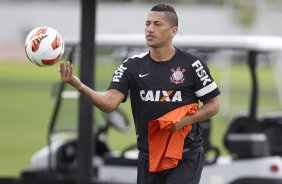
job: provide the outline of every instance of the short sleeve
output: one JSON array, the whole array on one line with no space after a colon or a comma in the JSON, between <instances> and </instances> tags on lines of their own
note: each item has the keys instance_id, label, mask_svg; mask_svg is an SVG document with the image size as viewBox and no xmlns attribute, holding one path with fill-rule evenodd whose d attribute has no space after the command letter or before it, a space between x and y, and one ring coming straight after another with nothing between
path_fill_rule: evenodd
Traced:
<instances>
[{"instance_id":1,"label":"short sleeve","mask_svg":"<svg viewBox=\"0 0 282 184\"><path fill-rule=\"evenodd\" d=\"M195 88L194 94L203 102L208 100L219 95L221 93L220 92L216 83L212 77L210 73L209 69L205 62L199 60L199 59L192 63L192 67L194 72Z\"/></svg>"},{"instance_id":2,"label":"short sleeve","mask_svg":"<svg viewBox=\"0 0 282 184\"><path fill-rule=\"evenodd\" d=\"M115 71L113 75L112 80L108 89L115 89L119 91L125 95L125 97L124 101L126 101L128 95L129 87L129 68L127 60L125 60Z\"/></svg>"}]
</instances>

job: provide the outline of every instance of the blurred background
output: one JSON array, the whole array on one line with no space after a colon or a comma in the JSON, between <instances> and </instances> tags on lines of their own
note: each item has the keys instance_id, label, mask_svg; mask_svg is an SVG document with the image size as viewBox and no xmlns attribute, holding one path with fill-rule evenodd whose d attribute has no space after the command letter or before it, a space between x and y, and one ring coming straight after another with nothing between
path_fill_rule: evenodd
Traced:
<instances>
[{"instance_id":1,"label":"blurred background","mask_svg":"<svg viewBox=\"0 0 282 184\"><path fill-rule=\"evenodd\" d=\"M0 44L0 176L18 176L21 169L29 165L32 154L47 144L47 127L50 121L55 100L54 93L56 86L60 80L58 72L58 65L46 68L40 68L30 63L27 59L24 52L24 42L27 35L33 28L41 26L50 26L59 31L65 40L71 39L79 40L80 36L81 14L80 0L0 0L0 21L1 25ZM175 7L179 17L179 34L192 35L265 35L282 36L282 1L278 0L175 0L173 1L162 1L171 4ZM97 18L96 33L120 33L124 34L143 33L147 14L151 7L160 1L142 0L99 0L97 6ZM222 93L228 93L228 101L221 100L224 110L213 119L212 142L221 148L223 154L228 154L222 145L222 137L227 126L234 115L248 111L250 83L247 69L243 65L226 65L218 63L211 64L211 70L220 88L222 84L222 69L233 68L230 70L234 75L230 77L236 89L227 92L222 85ZM98 65L95 78L99 90L106 90L112 74L115 69L123 59L122 49L118 54L106 48L97 48L97 61ZM264 107L259 109L259 115L263 115L267 111L282 111L281 101L277 100L279 91L276 85L269 85L269 81L273 81L274 77L273 69L267 64L258 69L262 80L260 97L265 98L262 102ZM126 135L122 135L115 132L110 132L110 144L113 150L121 150L128 144L135 142L134 129ZM129 104L124 104L124 108L132 121ZM109 55L114 56L109 59ZM122 137L117 140L117 136Z\"/></svg>"}]
</instances>

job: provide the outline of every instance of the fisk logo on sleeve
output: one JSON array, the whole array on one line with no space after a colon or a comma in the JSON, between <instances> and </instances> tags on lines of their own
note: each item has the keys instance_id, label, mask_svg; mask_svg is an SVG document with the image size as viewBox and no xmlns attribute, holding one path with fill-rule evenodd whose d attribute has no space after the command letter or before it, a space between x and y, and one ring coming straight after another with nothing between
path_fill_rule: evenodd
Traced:
<instances>
[{"instance_id":1,"label":"fisk logo on sleeve","mask_svg":"<svg viewBox=\"0 0 282 184\"><path fill-rule=\"evenodd\" d=\"M206 84L212 82L211 78L209 77L204 69L204 68L199 60L195 61L192 65L192 67L196 68L196 70L195 70L197 74L198 78L199 77L203 84L203 86L206 86Z\"/></svg>"},{"instance_id":2,"label":"fisk logo on sleeve","mask_svg":"<svg viewBox=\"0 0 282 184\"><path fill-rule=\"evenodd\" d=\"M123 66L123 65L122 63L114 73L114 75L112 81L115 82L119 82L123 75L125 70L127 70L127 68Z\"/></svg>"}]
</instances>

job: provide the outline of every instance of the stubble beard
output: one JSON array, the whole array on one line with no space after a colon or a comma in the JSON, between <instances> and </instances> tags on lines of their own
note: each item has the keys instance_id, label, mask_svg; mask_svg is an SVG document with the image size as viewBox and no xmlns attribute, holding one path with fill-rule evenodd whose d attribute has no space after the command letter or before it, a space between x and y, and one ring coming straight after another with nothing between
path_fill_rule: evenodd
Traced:
<instances>
[{"instance_id":1,"label":"stubble beard","mask_svg":"<svg viewBox=\"0 0 282 184\"><path fill-rule=\"evenodd\" d=\"M147 45L152 48L159 48L160 46L160 44L159 43L155 43L149 42L147 39Z\"/></svg>"}]
</instances>

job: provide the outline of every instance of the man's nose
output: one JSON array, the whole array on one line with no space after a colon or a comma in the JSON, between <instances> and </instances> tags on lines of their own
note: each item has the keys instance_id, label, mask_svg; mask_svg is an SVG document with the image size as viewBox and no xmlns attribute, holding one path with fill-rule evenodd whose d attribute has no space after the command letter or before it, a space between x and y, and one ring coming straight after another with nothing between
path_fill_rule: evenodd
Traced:
<instances>
[{"instance_id":1,"label":"man's nose","mask_svg":"<svg viewBox=\"0 0 282 184\"><path fill-rule=\"evenodd\" d=\"M154 32L154 28L153 25L148 25L146 28L146 32L150 32L148 33Z\"/></svg>"}]
</instances>

